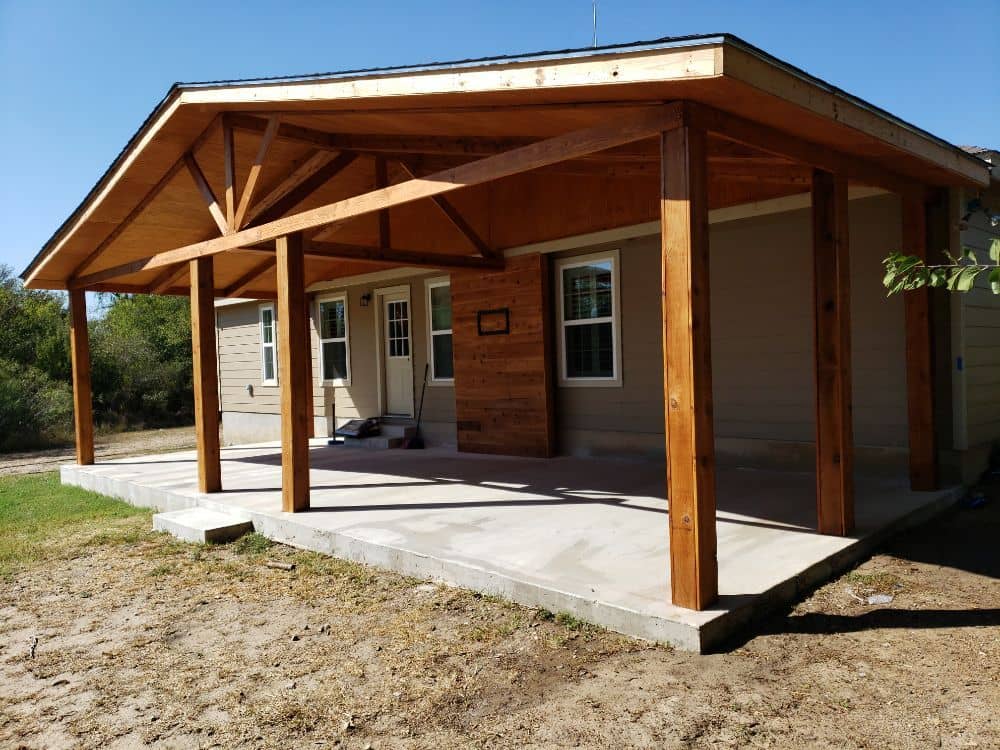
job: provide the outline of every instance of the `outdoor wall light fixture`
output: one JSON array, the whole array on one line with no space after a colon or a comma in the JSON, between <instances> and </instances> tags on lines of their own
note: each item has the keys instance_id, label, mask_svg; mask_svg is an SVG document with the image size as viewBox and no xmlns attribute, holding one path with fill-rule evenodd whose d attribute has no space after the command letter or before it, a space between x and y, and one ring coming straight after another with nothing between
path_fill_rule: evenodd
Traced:
<instances>
[{"instance_id":1,"label":"outdoor wall light fixture","mask_svg":"<svg viewBox=\"0 0 1000 750\"><path fill-rule=\"evenodd\" d=\"M372 297L372 292L366 292L360 297L360 301L361 307L368 307L371 301Z\"/></svg>"},{"instance_id":2,"label":"outdoor wall light fixture","mask_svg":"<svg viewBox=\"0 0 1000 750\"><path fill-rule=\"evenodd\" d=\"M246 390L249 396L253 397L254 392L253 385L249 383L246 386Z\"/></svg>"}]
</instances>

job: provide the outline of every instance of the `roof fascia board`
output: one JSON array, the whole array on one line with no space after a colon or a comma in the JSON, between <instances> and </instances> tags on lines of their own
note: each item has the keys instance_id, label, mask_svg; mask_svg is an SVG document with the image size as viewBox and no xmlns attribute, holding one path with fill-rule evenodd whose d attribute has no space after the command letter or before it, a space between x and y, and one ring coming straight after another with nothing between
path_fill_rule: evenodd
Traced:
<instances>
[{"instance_id":1,"label":"roof fascia board","mask_svg":"<svg viewBox=\"0 0 1000 750\"><path fill-rule=\"evenodd\" d=\"M317 82L425 73L535 63L549 61L561 61L579 58L618 57L627 54L722 44L735 38L725 34L713 34L670 38L648 41L515 55L488 57L413 65L366 68L314 74L180 83L179 87L184 90L219 88L232 88L236 86L271 86L283 83Z\"/></svg>"},{"instance_id":2,"label":"roof fascia board","mask_svg":"<svg viewBox=\"0 0 1000 750\"><path fill-rule=\"evenodd\" d=\"M181 89L184 104L227 106L250 104L369 99L442 94L468 94L659 82L719 76L717 44L701 45L661 50L620 52L555 59L540 64L536 61L483 65L464 68L430 69L426 71L291 82L239 84L229 87Z\"/></svg>"}]
</instances>

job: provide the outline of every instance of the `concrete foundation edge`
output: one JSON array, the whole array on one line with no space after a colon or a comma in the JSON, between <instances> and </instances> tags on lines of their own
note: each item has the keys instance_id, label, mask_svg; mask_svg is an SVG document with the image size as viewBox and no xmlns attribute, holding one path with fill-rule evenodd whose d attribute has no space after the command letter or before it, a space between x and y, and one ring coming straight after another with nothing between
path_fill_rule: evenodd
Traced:
<instances>
[{"instance_id":1,"label":"concrete foundation edge","mask_svg":"<svg viewBox=\"0 0 1000 750\"><path fill-rule=\"evenodd\" d=\"M155 488L79 470L73 465L61 467L61 482L114 497L134 505L165 511L201 506L252 522L254 530L277 542L363 564L389 569L416 578L432 580L497 596L528 606L568 613L583 620L632 637L668 644L680 650L704 653L734 637L741 630L794 601L813 588L856 564L888 539L909 527L921 524L953 506L961 496L960 487L941 492L914 511L762 593L751 602L739 606L701 625L690 625L637 612L627 608L596 601L453 560L435 558L404 548L388 547L330 531L322 531L297 523L293 515L276 516L242 509L213 500L207 495L181 495L169 488Z\"/></svg>"}]
</instances>

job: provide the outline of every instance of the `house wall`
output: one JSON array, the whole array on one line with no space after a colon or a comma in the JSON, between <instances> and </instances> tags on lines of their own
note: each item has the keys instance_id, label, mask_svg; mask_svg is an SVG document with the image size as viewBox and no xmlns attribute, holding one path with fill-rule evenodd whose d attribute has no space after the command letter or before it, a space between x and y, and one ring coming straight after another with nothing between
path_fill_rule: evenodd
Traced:
<instances>
[{"instance_id":1,"label":"house wall","mask_svg":"<svg viewBox=\"0 0 1000 750\"><path fill-rule=\"evenodd\" d=\"M813 328L810 210L800 210L714 224L710 227L714 424L720 453L811 466L814 436ZM556 387L556 410L560 452L579 454L607 452L663 453L662 362L659 237L654 236L559 254L561 258L615 247L620 248L622 387ZM900 204L894 196L883 195L850 202L854 416L856 442L875 448L867 453L874 463L900 467L907 442L903 304L899 297L887 298L881 284L881 258L900 243Z\"/></svg>"},{"instance_id":2,"label":"house wall","mask_svg":"<svg viewBox=\"0 0 1000 750\"><path fill-rule=\"evenodd\" d=\"M990 452L1000 443L1000 296L992 294L986 274L981 274L975 289L959 298L961 303L961 349L957 354L963 358L966 454L964 458L963 479L971 482L985 469ZM961 232L961 245L974 249L982 262L987 262L990 240L1000 237L1000 226L993 226L989 218L981 211L976 211L968 219L966 228ZM995 213L1000 213L1000 185L994 184L993 188L981 195L982 203ZM966 212L966 202L974 196L965 194L958 210L960 216Z\"/></svg>"},{"instance_id":3,"label":"house wall","mask_svg":"<svg viewBox=\"0 0 1000 750\"><path fill-rule=\"evenodd\" d=\"M259 314L259 302L241 304L216 308L219 368L220 399L223 427L223 443L229 445L280 439L280 387L262 384ZM314 406L313 415L317 435L326 434L327 427L323 404L323 391L314 383ZM310 317L310 335L312 340L313 370L315 375L318 367L316 356L316 333L314 323ZM252 395L247 387L252 385Z\"/></svg>"},{"instance_id":4,"label":"house wall","mask_svg":"<svg viewBox=\"0 0 1000 750\"><path fill-rule=\"evenodd\" d=\"M314 415L317 435L329 435L335 427L351 419L378 416L379 381L376 354L376 323L379 307L374 299L368 307L361 306L361 295L381 287L407 286L410 290L411 327L415 407L419 405L422 379L428 356L425 280L447 275L435 273L328 288L310 295L310 320L314 391ZM218 308L221 401L224 443L230 444L280 439L280 404L279 387L261 385L261 361L258 313L259 303L254 302ZM346 291L348 305L350 384L342 386L322 386L318 349L315 298ZM428 444L455 445L454 389L451 385L434 384L427 387L421 429ZM246 391L246 384L254 385L252 398Z\"/></svg>"},{"instance_id":5,"label":"house wall","mask_svg":"<svg viewBox=\"0 0 1000 750\"><path fill-rule=\"evenodd\" d=\"M554 254L512 257L503 273L454 272L452 278L457 394L453 387L428 387L424 423L429 440L476 451L589 454L628 453L663 457L663 432L659 238L651 236ZM711 227L712 340L716 437L719 455L807 469L813 465L814 414L810 209L797 210L714 223ZM903 304L900 297L887 298L881 284L881 259L900 242L900 206L895 196L881 195L850 202L854 419L860 466L905 468L907 437ZM564 387L555 382L551 401L543 395L557 370L551 337L546 343L544 327L553 325L554 305L543 301L555 286L555 260L612 248L619 249L622 373L621 387ZM361 307L361 295L380 286L410 285L416 399L427 353L425 280L443 275L431 273L392 281L347 285L352 380L350 386L317 388L316 415L325 424L378 414L375 323L378 306ZM256 303L219 309L225 441L241 443L247 421L262 428L256 440L278 436L278 388L261 387ZM474 332L477 309L510 307L512 335L481 337ZM245 383L254 382L255 398L246 396Z\"/></svg>"}]
</instances>

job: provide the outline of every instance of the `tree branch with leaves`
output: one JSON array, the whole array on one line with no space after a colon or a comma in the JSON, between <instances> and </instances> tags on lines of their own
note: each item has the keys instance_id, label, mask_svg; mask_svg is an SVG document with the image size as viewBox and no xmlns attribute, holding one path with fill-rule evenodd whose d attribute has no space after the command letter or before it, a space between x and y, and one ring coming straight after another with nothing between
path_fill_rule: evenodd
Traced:
<instances>
[{"instance_id":1,"label":"tree branch with leaves","mask_svg":"<svg viewBox=\"0 0 1000 750\"><path fill-rule=\"evenodd\" d=\"M979 275L986 274L992 294L1000 295L1000 238L992 238L988 252L989 263L980 262L974 248L964 247L960 257L956 257L947 252L943 253L949 263L929 265L917 256L894 252L883 260L886 272L883 282L890 294L925 287L945 288L951 291L967 292L974 288Z\"/></svg>"}]
</instances>

